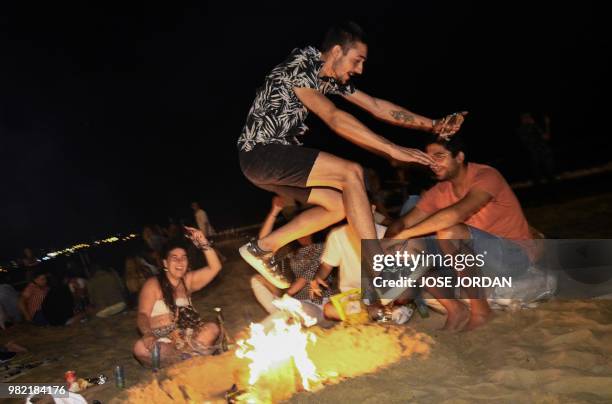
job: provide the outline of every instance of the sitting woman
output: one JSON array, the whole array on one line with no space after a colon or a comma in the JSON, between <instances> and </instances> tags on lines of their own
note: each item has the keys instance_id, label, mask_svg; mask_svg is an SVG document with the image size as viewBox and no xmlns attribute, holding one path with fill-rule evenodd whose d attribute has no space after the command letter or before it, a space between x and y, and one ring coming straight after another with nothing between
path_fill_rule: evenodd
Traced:
<instances>
[{"instance_id":1,"label":"sitting woman","mask_svg":"<svg viewBox=\"0 0 612 404\"><path fill-rule=\"evenodd\" d=\"M168 242L163 252L163 271L157 276L148 279L140 292L137 324L143 336L135 345L133 351L136 358L143 364L151 365L151 354L156 343L160 345L160 362L163 366L174 363L192 355L210 353L220 333L219 328L215 323L204 323L192 305L190 296L211 282L221 269L221 263L214 249L210 245L201 231L186 226L187 236L198 249L202 250L209 265L201 269L190 271L187 253L188 245L184 239L176 239Z\"/></svg>"}]
</instances>

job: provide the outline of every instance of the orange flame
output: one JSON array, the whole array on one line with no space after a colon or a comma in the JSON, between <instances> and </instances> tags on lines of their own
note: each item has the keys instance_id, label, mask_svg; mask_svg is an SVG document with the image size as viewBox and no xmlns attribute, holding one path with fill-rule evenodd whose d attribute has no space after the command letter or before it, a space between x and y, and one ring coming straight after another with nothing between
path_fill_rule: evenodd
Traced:
<instances>
[{"instance_id":1,"label":"orange flame","mask_svg":"<svg viewBox=\"0 0 612 404\"><path fill-rule=\"evenodd\" d=\"M309 342L316 343L316 336L302 327L302 321L308 325L316 324L316 319L309 316L301 310L301 304L296 300L286 295L281 299L277 300L273 303L283 311L284 317L272 319L272 328L266 332L262 324L250 324L251 336L246 340L239 340L236 352L237 357L250 359L249 370L249 385L254 385L265 374L276 370L281 371L280 367L284 366L292 360L301 377L302 385L305 390L310 390L312 385L320 380L314 364L308 356L306 349Z\"/></svg>"}]
</instances>

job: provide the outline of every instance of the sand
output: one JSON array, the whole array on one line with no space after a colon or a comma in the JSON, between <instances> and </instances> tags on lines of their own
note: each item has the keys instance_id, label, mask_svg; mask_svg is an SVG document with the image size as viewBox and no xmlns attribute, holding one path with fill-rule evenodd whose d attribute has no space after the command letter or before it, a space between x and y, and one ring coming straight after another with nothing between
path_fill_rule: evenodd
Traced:
<instances>
[{"instance_id":1,"label":"sand","mask_svg":"<svg viewBox=\"0 0 612 404\"><path fill-rule=\"evenodd\" d=\"M134 387L128 391L128 400L133 403L152 404L167 402L169 398L176 403L204 402L221 400L225 393L235 384L239 390L249 390L249 398L255 398L261 402L278 402L288 399L300 390L304 390L301 379L292 361L282 362L269 371L251 387L248 382L250 361L246 359L238 359L232 351L219 356L200 358L184 362L169 369L157 380L145 385ZM309 383L309 391L320 391L327 386L340 383L347 379L378 371L403 359L414 356L419 360L423 360L430 354L433 341L425 334L415 332L407 327L385 326L374 324L362 324L347 326L339 326L329 330L314 328L309 331L317 338L307 345L308 357L316 367L320 379Z\"/></svg>"},{"instance_id":2,"label":"sand","mask_svg":"<svg viewBox=\"0 0 612 404\"><path fill-rule=\"evenodd\" d=\"M289 402L304 403L362 402L366 403L423 402L440 402L465 403L477 401L526 402L552 403L561 402L612 402L612 300L552 300L535 308L511 312L498 311L490 323L472 332L454 334L438 330L444 322L444 317L434 313L426 319L415 316L403 330L410 335L421 333L427 341L428 355L401 355L382 368L358 376L347 372L341 381L329 383L316 392L299 392L291 396ZM12 382L62 382L64 371L71 369L86 377L103 373L109 376L110 383L88 389L83 394L89 402L95 399L103 402L125 402L129 394L116 388L112 382L112 368L119 363L124 366L128 388L144 388L155 379L151 372L139 366L131 356L131 348L137 337L134 310L109 319L92 319L87 323L65 328L39 328L27 325L14 326L1 334L2 342L13 340L29 348L31 353L18 355L13 362L62 356L59 360L31 370ZM260 321L266 315L253 298L246 280L254 273L236 254L234 245L224 247L223 253L230 258L218 279L195 297L194 302L198 309L212 317L212 307L223 306L229 332L237 333L253 321ZM189 383L216 385L220 395L234 369L245 364L232 358L230 367L222 357L197 358L165 371L160 377L178 380L189 375L188 369L196 368L205 362L218 367L204 379ZM360 349L367 353L377 339L363 337L363 345L353 352L354 360L372 359L366 353L361 356ZM553 207L561 218L565 204ZM597 233L590 237L609 237L609 233ZM581 208L579 202L572 201L571 209ZM586 228L585 223L576 223L577 228ZM546 232L542 222L538 227Z\"/></svg>"}]
</instances>

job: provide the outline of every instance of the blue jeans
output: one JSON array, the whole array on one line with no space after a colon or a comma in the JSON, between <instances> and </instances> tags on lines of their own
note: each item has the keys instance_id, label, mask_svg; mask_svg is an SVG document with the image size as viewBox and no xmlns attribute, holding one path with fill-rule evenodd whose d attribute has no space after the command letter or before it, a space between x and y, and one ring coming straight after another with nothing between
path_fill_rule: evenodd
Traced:
<instances>
[{"instance_id":1,"label":"blue jeans","mask_svg":"<svg viewBox=\"0 0 612 404\"><path fill-rule=\"evenodd\" d=\"M531 264L525 249L514 241L499 237L472 226L466 225L470 233L469 250L476 256L483 255L485 265L481 268L484 275L491 276L502 276L517 277L525 273ZM434 236L425 237L427 249L426 253L435 254L445 254L440 248L438 239ZM454 274L455 269L451 267L443 267L435 269L443 271L444 275Z\"/></svg>"},{"instance_id":2,"label":"blue jeans","mask_svg":"<svg viewBox=\"0 0 612 404\"><path fill-rule=\"evenodd\" d=\"M524 248L515 242L501 237L496 236L474 227L468 226L473 244L474 254L484 254L486 251L485 268L485 274L493 276L508 276L517 277L525 273L531 264L530 260Z\"/></svg>"},{"instance_id":3,"label":"blue jeans","mask_svg":"<svg viewBox=\"0 0 612 404\"><path fill-rule=\"evenodd\" d=\"M403 204L400 210L400 216L403 216L412 210L416 205L420 198L420 196L418 195L410 195L406 201Z\"/></svg>"}]
</instances>

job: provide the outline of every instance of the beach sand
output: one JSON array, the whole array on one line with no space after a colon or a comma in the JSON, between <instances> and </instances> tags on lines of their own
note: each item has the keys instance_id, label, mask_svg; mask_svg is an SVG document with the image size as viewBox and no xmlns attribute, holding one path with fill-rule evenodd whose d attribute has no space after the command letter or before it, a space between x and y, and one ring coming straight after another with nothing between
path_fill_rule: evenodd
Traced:
<instances>
[{"instance_id":1,"label":"beach sand","mask_svg":"<svg viewBox=\"0 0 612 404\"><path fill-rule=\"evenodd\" d=\"M551 403L562 402L612 402L612 300L552 300L533 308L512 312L499 310L491 322L474 331L454 334L438 330L444 322L444 316L434 313L424 320L416 314L405 328L428 336L428 355L404 356L380 370L332 384L314 393L301 392L292 396L288 402L303 403L362 402L366 403L423 402L465 403L474 401L529 402ZM132 310L109 319L91 319L87 323L61 328L40 328L28 325L19 325L2 332L2 343L11 340L29 348L30 352L18 355L10 365L48 358L59 357L54 361L31 370L10 382L62 382L65 370L75 370L80 377L91 377L102 373L110 378L107 384L89 388L82 394L90 402L95 399L103 403L125 401L127 393L116 388L113 381L113 366L124 366L127 387L144 386L155 379L151 371L140 367L131 355L131 349L138 336L135 324L136 312ZM238 257L235 244L224 246L222 251L229 259L217 280L194 298L194 303L203 315L213 318L213 306L223 307L228 328L233 334L266 316L253 297L247 280L255 272ZM610 217L611 194L595 198L586 198L543 208L525 209L530 222L546 233L552 229L564 229L566 238L571 228L562 225L560 217L575 228L581 237L593 237L610 237L610 226L601 223L601 217ZM197 383L205 384L226 384L223 372L212 372ZM353 350L355 357L367 351L372 339L364 339L363 344ZM210 358L197 358L176 366L185 368ZM182 373L171 369L158 376L162 378ZM567 213L579 210L579 218ZM554 212L554 217L546 218L547 212Z\"/></svg>"}]
</instances>

